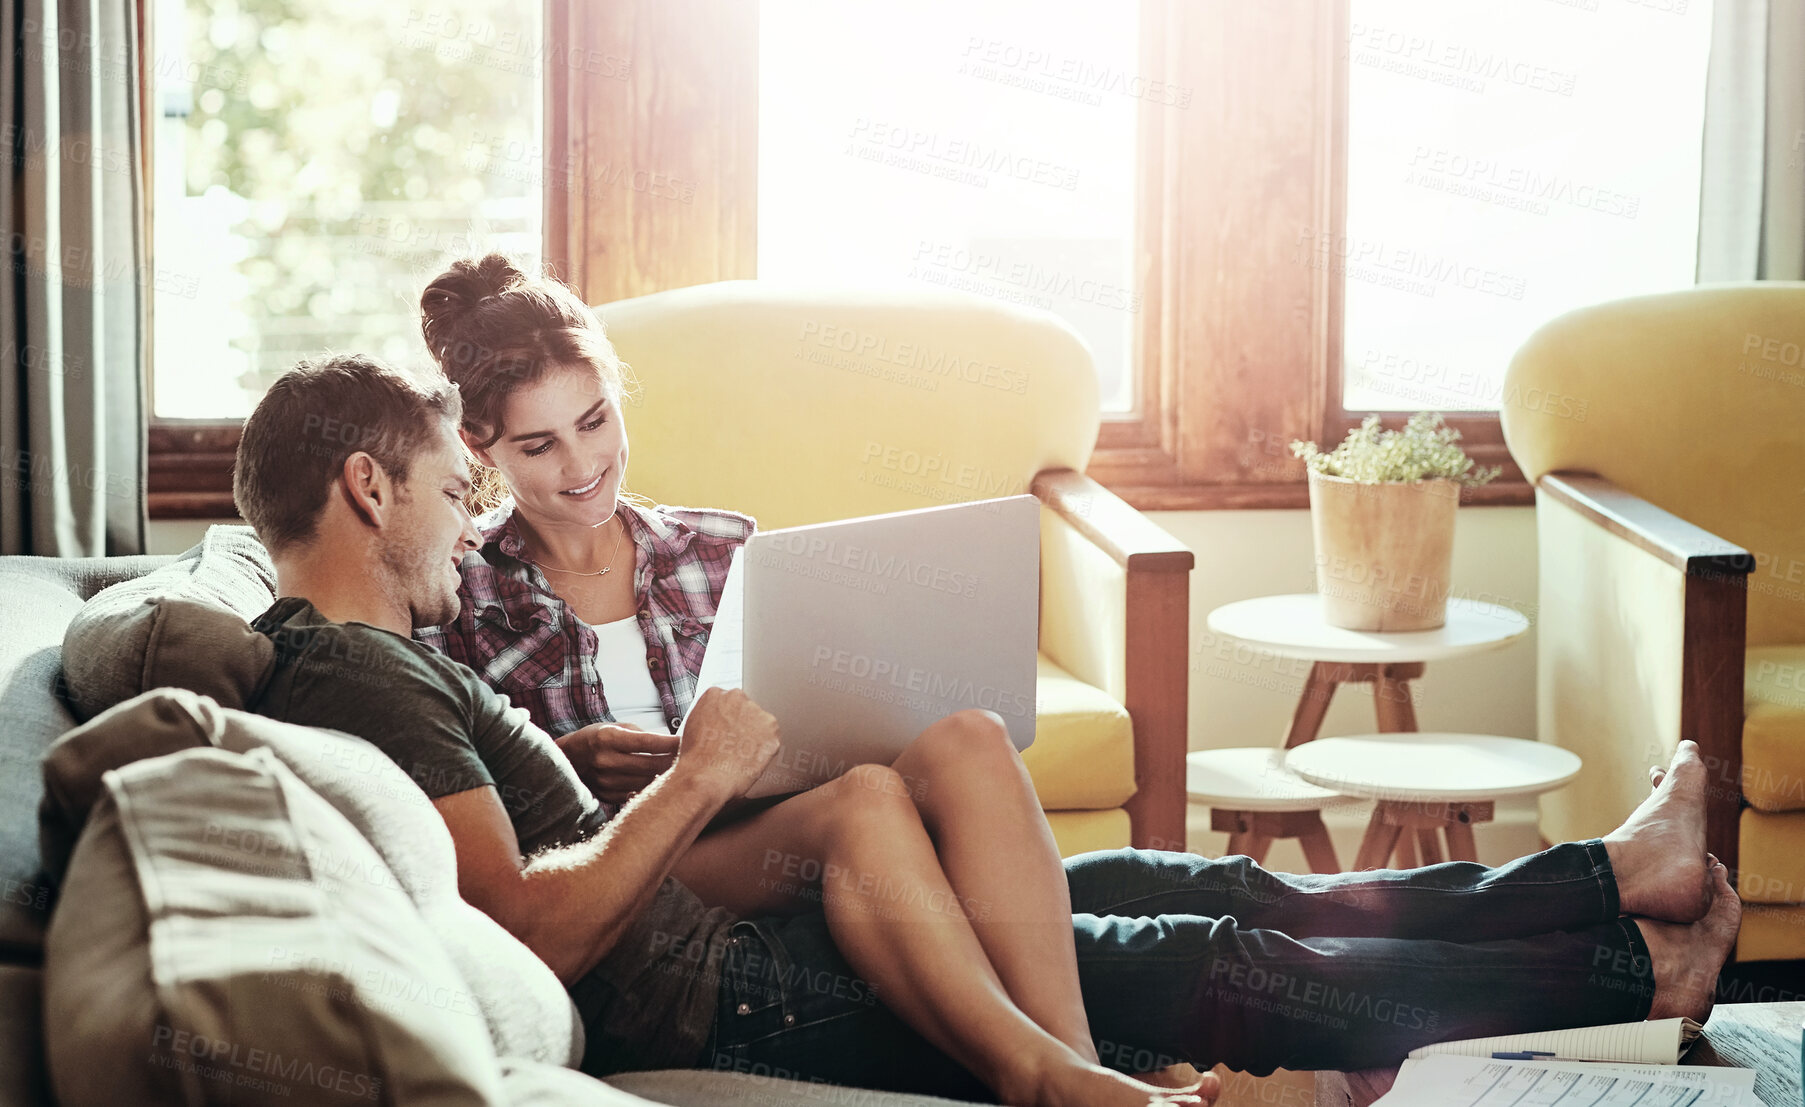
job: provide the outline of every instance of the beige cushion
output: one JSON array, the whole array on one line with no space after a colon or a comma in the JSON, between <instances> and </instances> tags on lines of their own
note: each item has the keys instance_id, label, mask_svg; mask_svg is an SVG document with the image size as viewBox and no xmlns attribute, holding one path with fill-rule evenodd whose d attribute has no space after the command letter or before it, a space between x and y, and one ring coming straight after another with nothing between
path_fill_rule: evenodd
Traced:
<instances>
[{"instance_id":1,"label":"beige cushion","mask_svg":"<svg viewBox=\"0 0 1805 1107\"><path fill-rule=\"evenodd\" d=\"M1044 811L1045 816L1052 831L1060 856L1068 858L1085 852L1125 848L1132 844L1132 826L1128 812L1120 807L1104 810L1068 811Z\"/></svg>"},{"instance_id":2,"label":"beige cushion","mask_svg":"<svg viewBox=\"0 0 1805 1107\"><path fill-rule=\"evenodd\" d=\"M64 1107L159 1102L256 1104L491 1103L499 1100L500 1074L482 1018L457 970L379 857L351 824L264 748L243 755L198 748L111 770L73 856L47 936L45 964L45 1028L53 1090Z\"/></svg>"},{"instance_id":3,"label":"beige cushion","mask_svg":"<svg viewBox=\"0 0 1805 1107\"><path fill-rule=\"evenodd\" d=\"M1037 658L1036 721L1035 739L1022 756L1043 808L1050 811L1120 808L1135 792L1133 729L1128 711L1109 694L1076 678L1042 653Z\"/></svg>"},{"instance_id":4,"label":"beige cushion","mask_svg":"<svg viewBox=\"0 0 1805 1107\"><path fill-rule=\"evenodd\" d=\"M61 737L44 759L46 797L39 818L47 871L60 873L90 811L101 796L103 773L139 760L199 746L238 751L267 749L342 815L379 855L382 867L368 876L400 890L412 901L469 986L469 994L456 1002L481 1011L497 1054L575 1066L583 1054L584 1035L574 1004L549 968L513 936L458 895L454 846L440 816L421 790L376 747L355 736L289 724L223 708L202 696L165 688L124 703Z\"/></svg>"},{"instance_id":5,"label":"beige cushion","mask_svg":"<svg viewBox=\"0 0 1805 1107\"><path fill-rule=\"evenodd\" d=\"M87 718L151 688L168 685L191 688L228 705L241 706L263 681L273 660L273 645L247 625L274 602L275 568L249 526L211 526L202 541L168 565L105 589L88 601L66 629L63 640L63 665L70 701L80 717Z\"/></svg>"},{"instance_id":6,"label":"beige cushion","mask_svg":"<svg viewBox=\"0 0 1805 1107\"><path fill-rule=\"evenodd\" d=\"M1805 811L1805 646L1770 646L1748 649L1745 662L1743 757L1743 791L1750 805L1764 812Z\"/></svg>"}]
</instances>

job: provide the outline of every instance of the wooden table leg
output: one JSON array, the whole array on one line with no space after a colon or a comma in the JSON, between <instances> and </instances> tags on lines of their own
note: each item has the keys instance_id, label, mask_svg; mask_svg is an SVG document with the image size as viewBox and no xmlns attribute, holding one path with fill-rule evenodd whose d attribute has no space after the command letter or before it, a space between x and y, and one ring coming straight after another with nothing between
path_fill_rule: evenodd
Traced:
<instances>
[{"instance_id":1,"label":"wooden table leg","mask_svg":"<svg viewBox=\"0 0 1805 1107\"><path fill-rule=\"evenodd\" d=\"M1341 868L1328 833L1318 813L1312 812L1314 826L1303 831L1299 836L1299 841L1307 862L1314 873L1323 874L1340 872Z\"/></svg>"},{"instance_id":2,"label":"wooden table leg","mask_svg":"<svg viewBox=\"0 0 1805 1107\"><path fill-rule=\"evenodd\" d=\"M1319 662L1313 662L1287 734L1284 748L1290 749L1313 740L1317 737L1338 684L1337 672L1345 667Z\"/></svg>"},{"instance_id":3,"label":"wooden table leg","mask_svg":"<svg viewBox=\"0 0 1805 1107\"><path fill-rule=\"evenodd\" d=\"M1412 733L1418 730L1409 681L1382 674L1374 683L1375 710L1380 732L1385 733Z\"/></svg>"},{"instance_id":4,"label":"wooden table leg","mask_svg":"<svg viewBox=\"0 0 1805 1107\"><path fill-rule=\"evenodd\" d=\"M1422 844L1425 863L1439 863L1442 853L1435 836L1438 832L1446 834L1449 857L1454 860L1477 861L1472 829L1473 824L1490 821L1494 815L1494 803L1490 801L1449 802L1381 801L1377 803L1356 863L1357 870L1381 867L1395 851L1400 867L1414 867L1416 844Z\"/></svg>"},{"instance_id":5,"label":"wooden table leg","mask_svg":"<svg viewBox=\"0 0 1805 1107\"><path fill-rule=\"evenodd\" d=\"M1451 860L1474 862L1478 861L1472 825L1463 811L1460 816L1450 820L1445 829L1449 847L1449 852Z\"/></svg>"},{"instance_id":6,"label":"wooden table leg","mask_svg":"<svg viewBox=\"0 0 1805 1107\"><path fill-rule=\"evenodd\" d=\"M1445 859L1437 833L1434 828L1418 827L1416 832L1422 855L1422 864L1427 865L1439 864Z\"/></svg>"},{"instance_id":7,"label":"wooden table leg","mask_svg":"<svg viewBox=\"0 0 1805 1107\"><path fill-rule=\"evenodd\" d=\"M1400 826L1386 822L1381 815L1383 803L1379 809L1375 811L1365 833L1354 864L1355 871L1364 871L1384 868L1389 859L1402 830Z\"/></svg>"},{"instance_id":8,"label":"wooden table leg","mask_svg":"<svg viewBox=\"0 0 1805 1107\"><path fill-rule=\"evenodd\" d=\"M1340 871L1326 828L1317 810L1270 812L1254 812L1214 807L1211 813L1212 830L1228 832L1227 853L1245 855L1263 864L1273 842L1282 838L1297 838L1313 871L1324 873Z\"/></svg>"},{"instance_id":9,"label":"wooden table leg","mask_svg":"<svg viewBox=\"0 0 1805 1107\"><path fill-rule=\"evenodd\" d=\"M1415 835L1407 829L1401 829L1395 849L1395 868L1403 870L1413 869L1418 867L1415 844Z\"/></svg>"}]
</instances>

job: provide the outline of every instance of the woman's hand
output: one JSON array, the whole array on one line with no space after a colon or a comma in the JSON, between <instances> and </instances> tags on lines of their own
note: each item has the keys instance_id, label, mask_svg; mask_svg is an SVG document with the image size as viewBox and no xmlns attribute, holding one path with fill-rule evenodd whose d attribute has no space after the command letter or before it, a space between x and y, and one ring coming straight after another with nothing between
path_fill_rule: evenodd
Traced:
<instances>
[{"instance_id":1,"label":"woman's hand","mask_svg":"<svg viewBox=\"0 0 1805 1107\"><path fill-rule=\"evenodd\" d=\"M619 806L643 789L672 765L679 746L678 736L648 731L634 726L610 723L597 723L554 739L575 768L580 778L601 801Z\"/></svg>"}]
</instances>

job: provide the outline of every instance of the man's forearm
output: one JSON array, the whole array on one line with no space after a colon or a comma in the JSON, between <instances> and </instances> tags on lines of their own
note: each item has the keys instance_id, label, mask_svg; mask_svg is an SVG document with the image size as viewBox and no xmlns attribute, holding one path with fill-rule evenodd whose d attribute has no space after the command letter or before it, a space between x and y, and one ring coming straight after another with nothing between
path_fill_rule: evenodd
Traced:
<instances>
[{"instance_id":1,"label":"man's forearm","mask_svg":"<svg viewBox=\"0 0 1805 1107\"><path fill-rule=\"evenodd\" d=\"M603 959L651 900L676 863L726 801L690 776L672 771L664 774L631 800L593 839L531 857L521 874L526 887L519 929L515 931L568 985Z\"/></svg>"}]
</instances>

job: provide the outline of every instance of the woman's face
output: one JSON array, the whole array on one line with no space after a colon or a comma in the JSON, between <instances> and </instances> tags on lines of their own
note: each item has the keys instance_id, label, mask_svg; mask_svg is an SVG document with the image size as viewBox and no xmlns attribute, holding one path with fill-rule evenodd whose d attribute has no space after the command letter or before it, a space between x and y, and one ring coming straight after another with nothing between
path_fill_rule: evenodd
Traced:
<instances>
[{"instance_id":1,"label":"woman's face","mask_svg":"<svg viewBox=\"0 0 1805 1107\"><path fill-rule=\"evenodd\" d=\"M628 442L617 393L592 370L552 368L533 384L512 391L502 411L502 437L487 449L472 448L480 460L503 474L521 512L535 525L599 526L611 519L628 461Z\"/></svg>"}]
</instances>

